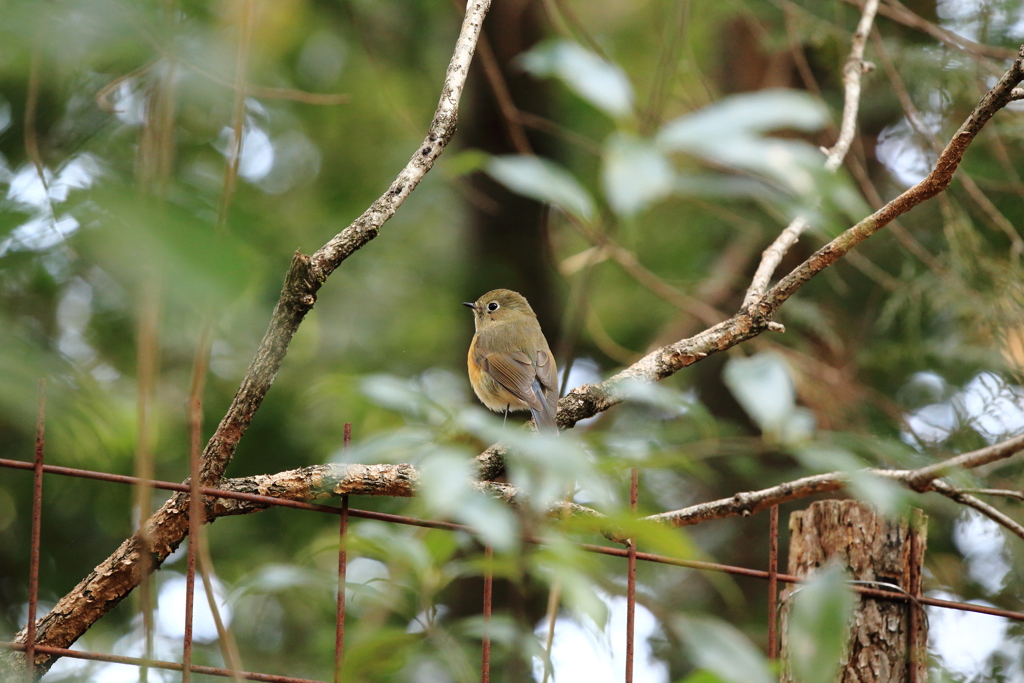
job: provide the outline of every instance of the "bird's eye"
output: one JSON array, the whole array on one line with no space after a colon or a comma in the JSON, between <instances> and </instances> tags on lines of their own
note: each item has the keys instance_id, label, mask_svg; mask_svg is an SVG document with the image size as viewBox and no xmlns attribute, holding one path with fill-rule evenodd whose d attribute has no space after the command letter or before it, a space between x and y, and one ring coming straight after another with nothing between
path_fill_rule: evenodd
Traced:
<instances>
[{"instance_id":1,"label":"bird's eye","mask_svg":"<svg viewBox=\"0 0 1024 683\"><path fill-rule=\"evenodd\" d=\"M488 311L492 312L498 309L500 305L496 302L490 302L487 306Z\"/></svg>"}]
</instances>

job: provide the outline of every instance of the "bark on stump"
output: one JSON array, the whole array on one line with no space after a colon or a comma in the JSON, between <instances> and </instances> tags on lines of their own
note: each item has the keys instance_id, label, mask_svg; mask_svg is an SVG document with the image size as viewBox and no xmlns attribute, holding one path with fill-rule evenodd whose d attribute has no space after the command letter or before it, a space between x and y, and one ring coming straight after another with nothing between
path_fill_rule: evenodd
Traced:
<instances>
[{"instance_id":1,"label":"bark on stump","mask_svg":"<svg viewBox=\"0 0 1024 683\"><path fill-rule=\"evenodd\" d=\"M877 582L898 587L915 596L920 594L921 570L926 542L926 516L919 510L914 510L910 520L888 520L868 504L851 500L827 500L813 503L806 511L793 513L788 524L791 532L788 573L803 577L829 562L838 562L855 580ZM837 679L843 683L927 683L927 636L925 623L918 606L911 602L884 600L861 596L851 623L851 633L841 671ZM797 587L793 585L783 593L782 628L782 656L785 663L789 650L787 620L789 597ZM791 672L784 665L781 683L794 683ZM916 632L915 642L911 642L911 631Z\"/></svg>"}]
</instances>

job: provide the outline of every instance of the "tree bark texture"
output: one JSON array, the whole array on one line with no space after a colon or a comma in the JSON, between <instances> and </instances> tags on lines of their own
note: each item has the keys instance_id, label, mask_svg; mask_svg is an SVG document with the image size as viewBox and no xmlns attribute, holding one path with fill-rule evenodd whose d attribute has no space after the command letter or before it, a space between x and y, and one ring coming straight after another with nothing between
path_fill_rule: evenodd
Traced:
<instances>
[{"instance_id":1,"label":"tree bark texture","mask_svg":"<svg viewBox=\"0 0 1024 683\"><path fill-rule=\"evenodd\" d=\"M855 500L826 500L815 502L805 511L792 514L789 525L791 535L788 568L790 574L803 577L829 562L838 562L854 580L896 586L912 596L920 595L921 569L926 542L926 517L920 510L914 510L910 520L887 519L871 506ZM837 680L843 683L924 683L927 679L927 632L920 606L911 601L905 602L861 597L852 618L850 635L842 668ZM785 662L789 651L787 622L789 598L797 587L793 586L784 593L782 617L782 655ZM782 683L795 683L791 672L784 666Z\"/></svg>"}]
</instances>

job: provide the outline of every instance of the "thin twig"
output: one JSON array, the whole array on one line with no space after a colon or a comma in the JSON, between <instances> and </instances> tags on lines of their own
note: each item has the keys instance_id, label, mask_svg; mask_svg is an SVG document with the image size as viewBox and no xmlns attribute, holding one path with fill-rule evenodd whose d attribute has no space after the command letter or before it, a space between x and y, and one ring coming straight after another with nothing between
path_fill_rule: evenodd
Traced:
<instances>
[{"instance_id":1,"label":"thin twig","mask_svg":"<svg viewBox=\"0 0 1024 683\"><path fill-rule=\"evenodd\" d=\"M972 489L968 488L959 489L962 493L969 494L986 495L1003 497L1016 499L1024 501L1024 492L1015 490L976 488Z\"/></svg>"},{"instance_id":2,"label":"thin twig","mask_svg":"<svg viewBox=\"0 0 1024 683\"><path fill-rule=\"evenodd\" d=\"M198 536L197 549L198 553L197 564L203 583L208 605L212 614L222 655L235 683L242 683L243 679L241 674L244 670L236 639L233 633L224 622L216 599L216 595L212 581L213 565L207 536L201 532Z\"/></svg>"},{"instance_id":3,"label":"thin twig","mask_svg":"<svg viewBox=\"0 0 1024 683\"><path fill-rule=\"evenodd\" d=\"M110 97L123 83L143 75L150 71L159 61L155 60L115 78L98 90L95 96L95 100L99 108L103 111L109 114L115 114L120 113L110 101Z\"/></svg>"},{"instance_id":4,"label":"thin twig","mask_svg":"<svg viewBox=\"0 0 1024 683\"><path fill-rule=\"evenodd\" d=\"M196 515L198 520L205 517L203 499L197 492L198 472L201 453L202 413L202 400L209 363L211 343L211 323L207 321L201 330L195 353L189 401L190 452L190 515ZM244 669L234 635L224 624L216 599L211 576L214 571L207 537L201 525L196 523L194 540L190 544L190 552L197 554L195 565L201 576L209 608L213 617L218 636L218 644L233 679L238 683L242 681L241 673ZM194 579L188 589L194 591Z\"/></svg>"},{"instance_id":5,"label":"thin twig","mask_svg":"<svg viewBox=\"0 0 1024 683\"><path fill-rule=\"evenodd\" d=\"M959 180L968 194L981 209L983 213L995 227L1004 233L1011 243L1011 257L1014 263L1018 262L1024 251L1024 241L1018 233L1012 222L1004 215L978 186L970 175L963 172Z\"/></svg>"},{"instance_id":6,"label":"thin twig","mask_svg":"<svg viewBox=\"0 0 1024 683\"><path fill-rule=\"evenodd\" d=\"M547 683L553 668L551 657L561 593L561 580L556 576L553 581L550 587L546 612L546 618L548 626L546 635L544 652L545 652L544 672L542 683Z\"/></svg>"},{"instance_id":7,"label":"thin twig","mask_svg":"<svg viewBox=\"0 0 1024 683\"><path fill-rule=\"evenodd\" d=\"M941 142L928 128L921 113L914 104L899 72L893 63L878 32L874 31L872 35L878 48L879 55L894 90L905 112L907 120L916 134L928 143L937 154L941 151ZM990 224L1004 233L1011 242L1011 255L1016 263L1024 252L1024 241L1017 232L1014 226L984 193L973 179L966 171L962 171L959 176L960 181L969 195L980 208Z\"/></svg>"},{"instance_id":8,"label":"thin twig","mask_svg":"<svg viewBox=\"0 0 1024 683\"><path fill-rule=\"evenodd\" d=\"M26 154L32 162L44 189L48 192L49 187L45 174L45 168L39 151L38 136L36 126L36 114L41 80L40 75L40 66L42 50L41 45L42 34L39 30L33 44L30 60L30 71L24 116L25 120L24 131L24 142Z\"/></svg>"},{"instance_id":9,"label":"thin twig","mask_svg":"<svg viewBox=\"0 0 1024 683\"><path fill-rule=\"evenodd\" d=\"M270 87L247 84L245 92L249 95L263 99L282 99L312 105L331 106L349 103L351 98L348 94L336 93L315 93L292 88Z\"/></svg>"},{"instance_id":10,"label":"thin twig","mask_svg":"<svg viewBox=\"0 0 1024 683\"><path fill-rule=\"evenodd\" d=\"M595 156L601 156L604 151L600 144L583 135L541 116L521 110L517 110L518 119L524 126L539 130L560 138Z\"/></svg>"},{"instance_id":11,"label":"thin twig","mask_svg":"<svg viewBox=\"0 0 1024 683\"><path fill-rule=\"evenodd\" d=\"M135 475L143 480L152 479L155 471L153 450L151 441L154 433L152 426L152 405L159 372L159 340L160 298L159 283L154 275L144 280L138 313L137 364L137 439L134 462ZM154 604L151 581L143 581L140 587L139 597L144 637L144 658L148 660L153 657L154 621L153 616ZM148 519L152 510L153 487L141 484L134 488L135 505L140 521ZM139 531L142 571L147 575L153 571L150 553L145 551L153 545L154 540L143 524ZM141 676L144 681L149 675L144 666Z\"/></svg>"},{"instance_id":12,"label":"thin twig","mask_svg":"<svg viewBox=\"0 0 1024 683\"><path fill-rule=\"evenodd\" d=\"M945 461L918 469L908 482L914 489L923 490L934 480L959 469L971 469L1004 459L1024 449L1024 434L1009 440L951 458Z\"/></svg>"},{"instance_id":13,"label":"thin twig","mask_svg":"<svg viewBox=\"0 0 1024 683\"><path fill-rule=\"evenodd\" d=\"M799 237L810 226L804 216L800 215L793 219L789 224L762 254L762 258L754 275L744 298L743 307L748 307L757 301L767 291L770 280L776 269L789 249L799 241Z\"/></svg>"},{"instance_id":14,"label":"thin twig","mask_svg":"<svg viewBox=\"0 0 1024 683\"><path fill-rule=\"evenodd\" d=\"M242 17L239 27L239 35L236 56L232 129L233 133L229 148L228 161L226 165L217 218L217 229L222 230L226 227L229 209L233 198L241 157L244 138L248 68L252 35L254 30L256 6L254 0L242 0Z\"/></svg>"},{"instance_id":15,"label":"thin twig","mask_svg":"<svg viewBox=\"0 0 1024 683\"><path fill-rule=\"evenodd\" d=\"M533 155L534 153L523 128L519 111L514 102L491 46L485 35L482 35L478 43L480 62L484 69L485 74L508 130L511 141L517 153L523 155Z\"/></svg>"},{"instance_id":16,"label":"thin twig","mask_svg":"<svg viewBox=\"0 0 1024 683\"><path fill-rule=\"evenodd\" d=\"M658 60L646 106L639 117L641 133L647 135L660 124L669 84L673 82L673 78L679 64L679 48L686 37L690 12L690 0L675 0L673 9L674 21L668 23L668 31L663 30L659 50ZM652 5L653 9L658 10L657 5Z\"/></svg>"},{"instance_id":17,"label":"thin twig","mask_svg":"<svg viewBox=\"0 0 1024 683\"><path fill-rule=\"evenodd\" d=\"M905 286L903 282L880 267L874 261L857 251L850 251L846 257L849 263L875 282L884 288L894 293L900 291Z\"/></svg>"},{"instance_id":18,"label":"thin twig","mask_svg":"<svg viewBox=\"0 0 1024 683\"><path fill-rule=\"evenodd\" d=\"M63 232L58 227L45 166L40 152L36 117L41 83L42 39L43 41L42 24L37 29L33 42L30 60L28 88L24 113L24 129L23 138L26 155L32 162L43 190L43 202L47 213L46 222L48 229L55 233L62 248L72 255L74 254Z\"/></svg>"},{"instance_id":19,"label":"thin twig","mask_svg":"<svg viewBox=\"0 0 1024 683\"><path fill-rule=\"evenodd\" d=\"M588 258L598 259L598 257L609 256L637 281L659 297L699 319L705 324L712 325L724 320L727 316L698 298L689 295L666 282L642 265L634 254L617 243L609 236L593 229L587 224L571 214L565 214L569 221L587 241L594 245L594 251L587 250Z\"/></svg>"},{"instance_id":20,"label":"thin twig","mask_svg":"<svg viewBox=\"0 0 1024 683\"><path fill-rule=\"evenodd\" d=\"M972 495L958 489L941 480L937 480L932 483L933 490L963 505L973 508L998 524L1006 528L1019 537L1024 539L1024 527L997 509Z\"/></svg>"},{"instance_id":21,"label":"thin twig","mask_svg":"<svg viewBox=\"0 0 1024 683\"><path fill-rule=\"evenodd\" d=\"M617 343L610 335L602 323L596 311L592 307L587 315L586 328L593 342L601 352L613 360L623 365L632 364L641 355Z\"/></svg>"},{"instance_id":22,"label":"thin twig","mask_svg":"<svg viewBox=\"0 0 1024 683\"><path fill-rule=\"evenodd\" d=\"M553 26L566 37L572 39L578 38L582 42L586 43L589 48L603 59L608 60L606 53L583 25L579 18L569 5L565 4L562 0L543 0L543 6Z\"/></svg>"},{"instance_id":23,"label":"thin twig","mask_svg":"<svg viewBox=\"0 0 1024 683\"><path fill-rule=\"evenodd\" d=\"M861 93L861 79L867 68L863 59L865 47L879 4L879 0L867 0L864 5L861 18L851 40L851 50L843 69L843 77L845 92L844 105L839 138L831 149L826 151L827 157L825 164L826 169L834 172L840 167L853 141L856 130L857 118Z\"/></svg>"},{"instance_id":24,"label":"thin twig","mask_svg":"<svg viewBox=\"0 0 1024 683\"><path fill-rule=\"evenodd\" d=\"M590 298L595 290L595 280L598 274L595 266L602 258L601 250L589 252L588 257L579 270L579 275L571 281L568 304L565 308L561 337L555 350L555 356L559 363L564 363L562 370L562 378L557 395L562 396L567 389L576 357L575 349L582 329L589 314ZM613 225L603 232L599 221L597 227L593 232L604 235L616 226ZM590 230L589 226L585 225L571 214L566 214L572 222L577 222L586 229ZM546 216L550 221L550 212Z\"/></svg>"}]
</instances>

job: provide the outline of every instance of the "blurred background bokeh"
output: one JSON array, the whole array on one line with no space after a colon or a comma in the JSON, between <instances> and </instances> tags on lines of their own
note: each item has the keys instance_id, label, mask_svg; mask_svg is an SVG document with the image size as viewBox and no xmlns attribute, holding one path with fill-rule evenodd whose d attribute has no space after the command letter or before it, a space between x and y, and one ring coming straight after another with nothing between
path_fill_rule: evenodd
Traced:
<instances>
[{"instance_id":1,"label":"blurred background bokeh","mask_svg":"<svg viewBox=\"0 0 1024 683\"><path fill-rule=\"evenodd\" d=\"M916 181L1024 41L1024 3L1014 0L885 2L868 45L858 133L843 169L828 174L818 147L833 144L842 108L842 68L861 9L846 1L496 0L473 64L453 143L379 236L333 273L301 328L227 475L244 477L332 461L412 462L424 468L427 493L421 500L356 499L352 506L465 521L486 529L499 552L494 680L521 681L537 674L548 585L559 581L565 602L555 646L556 680L618 681L624 584L623 561L581 556L565 540L601 541L586 530L558 531L529 510L515 515L463 487L468 460L502 431L477 408L464 371L473 318L460 304L498 286L523 292L536 310L570 388L610 376L652 349L695 333L736 311L762 251L796 215L808 216L812 228L784 259L780 273ZM450 0L8 0L0 24L0 458L32 458L38 378L47 378L47 462L132 475L140 456L152 457L155 477L179 482L188 473L188 399L193 362L205 326L213 336L203 407L207 437L225 412L266 327L293 251L311 253L363 212L415 152L431 120L463 11ZM919 466L1017 434L1024 428L1024 291L1021 284L1024 128L1019 104L999 113L971 148L950 192L916 209L800 290L776 317L787 329L700 362L574 431L563 444L528 444L511 480L557 498L575 478L579 500L616 515L627 509L629 468L640 467L640 511L659 512L834 469ZM469 681L478 676L481 545L472 536L353 522L349 653L352 681ZM331 679L337 520L289 509L218 521L208 529L217 577L246 670ZM734 625L750 650L765 649L765 586L676 568L640 567L640 681L729 680L685 646L686 632L712 613ZM866 479L852 492L895 514L911 503L930 515L926 591L942 597L1024 608L1022 541L936 495L912 496ZM44 608L57 601L131 533L139 518L128 487L49 476L46 481L41 577ZM935 674L954 680L1024 680L1021 628L995 618L935 611L931 619ZM31 473L0 469L0 639L8 640L25 622ZM642 537L641 548L755 567L766 566L768 517L760 515ZM178 552L155 577L159 659L180 659L182 560ZM139 604L133 595L92 629L80 644L89 649L140 655ZM137 670L63 660L46 680L137 681ZM1021 464L1014 460L984 474L986 487L1020 489ZM205 631L196 661L221 664L215 632ZM551 534L546 550L517 544L522 528ZM341 453L345 422L353 424L354 447ZM1018 517L1013 500L992 503Z\"/></svg>"}]
</instances>

